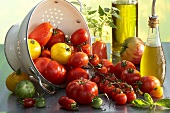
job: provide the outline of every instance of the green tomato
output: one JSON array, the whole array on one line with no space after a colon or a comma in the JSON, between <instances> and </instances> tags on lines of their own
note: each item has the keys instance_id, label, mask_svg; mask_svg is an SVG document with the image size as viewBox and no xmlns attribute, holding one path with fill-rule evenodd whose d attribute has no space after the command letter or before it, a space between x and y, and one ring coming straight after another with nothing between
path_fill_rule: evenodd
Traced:
<instances>
[{"instance_id":1,"label":"green tomato","mask_svg":"<svg viewBox=\"0 0 170 113\"><path fill-rule=\"evenodd\" d=\"M101 98L97 97L95 98L93 98L92 103L91 102L92 107L97 108L97 109L101 107L103 103L103 100Z\"/></svg>"},{"instance_id":2,"label":"green tomato","mask_svg":"<svg viewBox=\"0 0 170 113\"><path fill-rule=\"evenodd\" d=\"M41 108L46 106L46 99L42 97L40 97L36 99L36 107Z\"/></svg>"},{"instance_id":3,"label":"green tomato","mask_svg":"<svg viewBox=\"0 0 170 113\"><path fill-rule=\"evenodd\" d=\"M16 96L19 98L23 99L24 98L32 98L34 96L35 92L35 88L32 82L28 80L24 80L20 82L16 85L15 92Z\"/></svg>"}]
</instances>

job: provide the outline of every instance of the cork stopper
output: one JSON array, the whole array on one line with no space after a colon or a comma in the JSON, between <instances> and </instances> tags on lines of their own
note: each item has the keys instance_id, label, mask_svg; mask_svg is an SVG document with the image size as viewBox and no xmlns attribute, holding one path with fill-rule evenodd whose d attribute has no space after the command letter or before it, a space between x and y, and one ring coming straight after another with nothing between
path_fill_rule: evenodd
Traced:
<instances>
[{"instance_id":1,"label":"cork stopper","mask_svg":"<svg viewBox=\"0 0 170 113\"><path fill-rule=\"evenodd\" d=\"M153 17L149 17L149 21L148 26L149 24L150 28L154 28L158 27L159 23L159 21L157 17L158 16L151 16Z\"/></svg>"}]
</instances>

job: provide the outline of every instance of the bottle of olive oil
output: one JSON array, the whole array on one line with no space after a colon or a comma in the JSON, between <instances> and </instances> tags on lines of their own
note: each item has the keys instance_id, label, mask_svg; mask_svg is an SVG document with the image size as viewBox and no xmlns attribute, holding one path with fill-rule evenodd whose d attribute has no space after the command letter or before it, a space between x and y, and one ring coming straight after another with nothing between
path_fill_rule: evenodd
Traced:
<instances>
[{"instance_id":1,"label":"bottle of olive oil","mask_svg":"<svg viewBox=\"0 0 170 113\"><path fill-rule=\"evenodd\" d=\"M112 51L113 57L115 56L119 57L120 56L120 52L121 46L125 39L127 39L129 37L137 37L138 35L138 0L112 0L112 7L114 7L118 9L120 11L117 11L118 14L120 18L114 17L114 16L112 17L114 24L116 27L117 28L112 28Z\"/></svg>"},{"instance_id":2,"label":"bottle of olive oil","mask_svg":"<svg viewBox=\"0 0 170 113\"><path fill-rule=\"evenodd\" d=\"M163 85L165 77L165 72L166 64L163 49L161 43L161 41L159 31L159 23L158 16L155 15L155 1L157 0L153 0L152 12L152 16L150 17L149 18L149 32L145 47L144 52L142 56L140 67L140 71L142 76L151 75L157 77L160 81L161 85Z\"/></svg>"}]
</instances>

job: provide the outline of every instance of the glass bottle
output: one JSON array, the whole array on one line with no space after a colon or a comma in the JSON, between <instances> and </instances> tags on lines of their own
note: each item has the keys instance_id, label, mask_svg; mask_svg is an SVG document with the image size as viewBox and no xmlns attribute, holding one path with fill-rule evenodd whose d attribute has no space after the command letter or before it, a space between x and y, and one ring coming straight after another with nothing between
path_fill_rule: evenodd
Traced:
<instances>
[{"instance_id":1,"label":"glass bottle","mask_svg":"<svg viewBox=\"0 0 170 113\"><path fill-rule=\"evenodd\" d=\"M142 76L151 75L157 77L160 81L161 85L163 85L165 77L165 66L166 68L165 58L163 50L161 43L161 41L159 31L159 23L158 16L155 15L155 10L154 8L155 4L155 0L153 0L152 15L153 16L149 17L149 31L145 47L144 52L142 56L140 67L140 71Z\"/></svg>"},{"instance_id":2,"label":"glass bottle","mask_svg":"<svg viewBox=\"0 0 170 113\"><path fill-rule=\"evenodd\" d=\"M114 16L112 17L114 24L116 27L117 28L112 28L112 56L114 61L114 57L120 57L120 53L121 45L126 38L131 37L137 37L138 35L138 0L112 0L112 7L114 7L118 9L120 11L117 11L117 12L120 17L121 18L114 17Z\"/></svg>"}]
</instances>

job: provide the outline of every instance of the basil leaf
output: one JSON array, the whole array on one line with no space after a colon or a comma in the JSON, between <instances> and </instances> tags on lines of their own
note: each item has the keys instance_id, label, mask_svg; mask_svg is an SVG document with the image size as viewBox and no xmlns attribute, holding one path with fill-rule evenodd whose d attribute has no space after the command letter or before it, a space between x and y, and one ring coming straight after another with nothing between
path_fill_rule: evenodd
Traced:
<instances>
[{"instance_id":1,"label":"basil leaf","mask_svg":"<svg viewBox=\"0 0 170 113\"><path fill-rule=\"evenodd\" d=\"M132 104L136 107L142 108L149 107L151 105L149 103L142 99L136 99L132 101L131 104Z\"/></svg>"},{"instance_id":2,"label":"basil leaf","mask_svg":"<svg viewBox=\"0 0 170 113\"><path fill-rule=\"evenodd\" d=\"M168 108L170 108L170 99L166 98L164 99L162 99L155 102L156 105Z\"/></svg>"},{"instance_id":3,"label":"basil leaf","mask_svg":"<svg viewBox=\"0 0 170 113\"><path fill-rule=\"evenodd\" d=\"M100 16L103 16L105 14L103 9L102 9L100 5L99 4L98 14L99 12Z\"/></svg>"},{"instance_id":4,"label":"basil leaf","mask_svg":"<svg viewBox=\"0 0 170 113\"><path fill-rule=\"evenodd\" d=\"M150 105L154 104L154 102L152 98L148 93L144 93L144 97L147 102L151 104Z\"/></svg>"}]
</instances>

